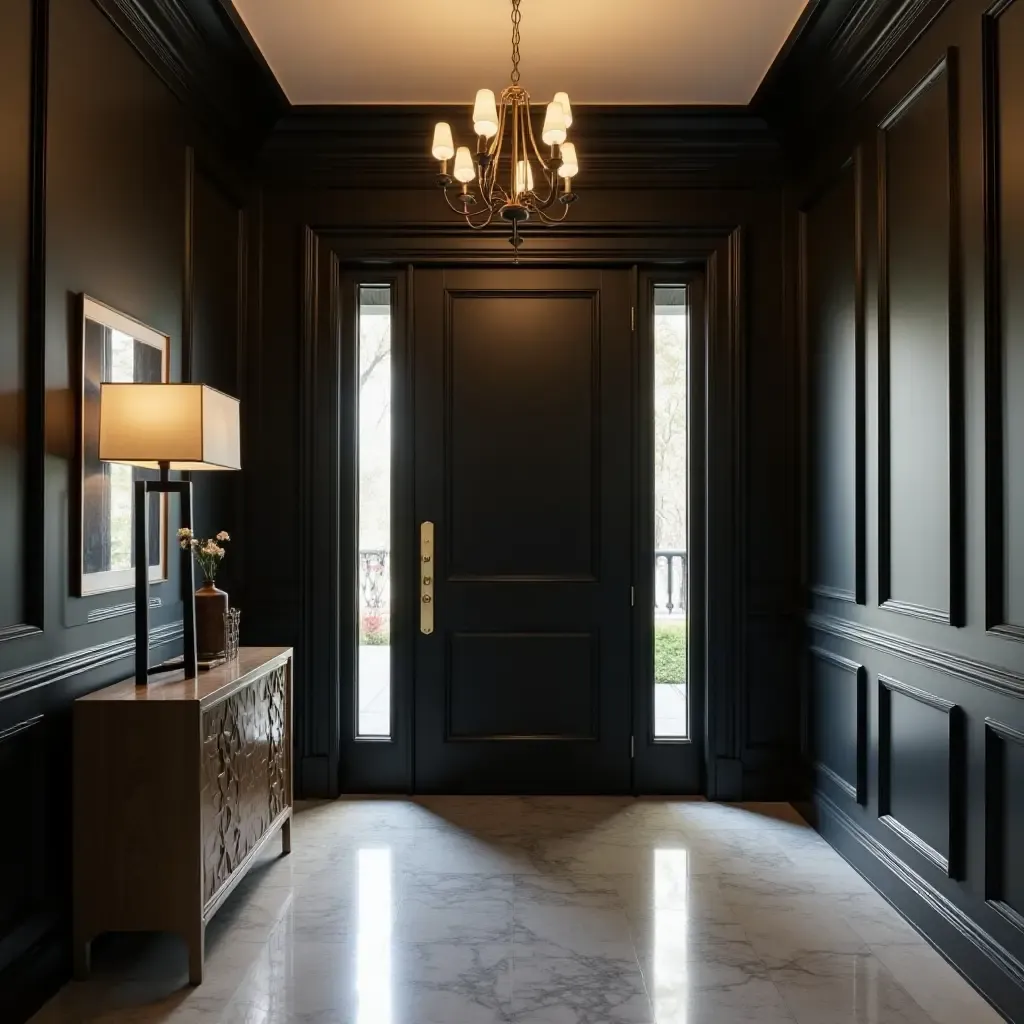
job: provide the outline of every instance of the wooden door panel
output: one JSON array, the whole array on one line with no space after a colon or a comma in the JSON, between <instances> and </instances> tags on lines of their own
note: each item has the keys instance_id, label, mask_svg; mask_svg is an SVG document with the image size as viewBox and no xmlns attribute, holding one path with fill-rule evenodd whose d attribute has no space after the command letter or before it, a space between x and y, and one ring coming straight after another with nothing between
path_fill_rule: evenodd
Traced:
<instances>
[{"instance_id":1,"label":"wooden door panel","mask_svg":"<svg viewBox=\"0 0 1024 1024\"><path fill-rule=\"evenodd\" d=\"M415 675L416 788L423 791L626 792L631 786L630 603L631 571L631 279L626 271L509 269L415 271L416 513L435 524L433 633L417 635Z\"/></svg>"},{"instance_id":2,"label":"wooden door panel","mask_svg":"<svg viewBox=\"0 0 1024 1024\"><path fill-rule=\"evenodd\" d=\"M598 294L552 295L517 291L484 295L448 292L446 474L451 493L447 533L451 555L448 572L454 578L594 578L593 519L597 437L594 418L599 407Z\"/></svg>"},{"instance_id":3,"label":"wooden door panel","mask_svg":"<svg viewBox=\"0 0 1024 1024\"><path fill-rule=\"evenodd\" d=\"M500 741L522 739L597 740L598 683L594 634L584 633L457 633L451 637L447 671L448 739Z\"/></svg>"}]
</instances>

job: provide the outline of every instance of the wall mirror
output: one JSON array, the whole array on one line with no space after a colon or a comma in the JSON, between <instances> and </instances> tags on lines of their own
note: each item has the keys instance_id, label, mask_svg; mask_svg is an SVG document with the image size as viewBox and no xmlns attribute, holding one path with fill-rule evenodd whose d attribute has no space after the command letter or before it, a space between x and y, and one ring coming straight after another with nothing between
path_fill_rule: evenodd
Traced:
<instances>
[{"instance_id":1,"label":"wall mirror","mask_svg":"<svg viewBox=\"0 0 1024 1024\"><path fill-rule=\"evenodd\" d=\"M81 296L81 347L80 440L78 449L80 497L77 528L78 596L131 588L134 584L133 484L137 479L158 478L158 471L102 462L98 458L100 384L104 382L168 382L170 345L169 337L87 296ZM149 578L153 582L167 579L167 494L150 496Z\"/></svg>"}]
</instances>

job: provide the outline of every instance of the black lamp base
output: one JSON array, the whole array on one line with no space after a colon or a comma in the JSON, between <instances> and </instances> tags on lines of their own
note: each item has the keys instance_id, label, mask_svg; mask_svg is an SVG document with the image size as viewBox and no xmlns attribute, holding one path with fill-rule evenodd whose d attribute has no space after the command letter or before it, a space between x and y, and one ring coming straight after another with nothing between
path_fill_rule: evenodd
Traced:
<instances>
[{"instance_id":1,"label":"black lamp base","mask_svg":"<svg viewBox=\"0 0 1024 1024\"><path fill-rule=\"evenodd\" d=\"M149 667L149 533L148 498L151 493L177 493L180 497L180 527L192 529L192 485L190 481L169 481L169 466L161 465L160 480L136 480L134 487L134 515L136 575L135 590L136 605L135 616L136 633L135 674L136 686L148 686L150 674L167 671L169 666L165 664ZM180 583L183 608L184 642L183 666L186 678L195 676L197 669L195 625L193 558L191 548L181 549Z\"/></svg>"}]
</instances>

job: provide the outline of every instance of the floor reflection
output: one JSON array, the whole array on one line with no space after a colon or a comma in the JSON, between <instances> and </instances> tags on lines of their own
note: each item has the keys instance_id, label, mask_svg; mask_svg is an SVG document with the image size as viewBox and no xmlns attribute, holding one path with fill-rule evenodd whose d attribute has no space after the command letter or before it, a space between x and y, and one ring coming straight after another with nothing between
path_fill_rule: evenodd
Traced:
<instances>
[{"instance_id":1,"label":"floor reflection","mask_svg":"<svg viewBox=\"0 0 1024 1024\"><path fill-rule=\"evenodd\" d=\"M392 1024L392 964L393 874L392 851L388 848L378 849L359 849L357 856L357 906L356 981L358 1024Z\"/></svg>"},{"instance_id":2,"label":"floor reflection","mask_svg":"<svg viewBox=\"0 0 1024 1024\"><path fill-rule=\"evenodd\" d=\"M995 1024L1001 1019L869 886L785 805L728 806L700 801L609 798L438 797L421 800L348 800L307 805L296 815L291 856L266 851L209 925L204 985L188 988L185 946L176 936L124 936L96 943L93 980L68 986L39 1012L34 1024L625 1024Z\"/></svg>"},{"instance_id":3,"label":"floor reflection","mask_svg":"<svg viewBox=\"0 0 1024 1024\"><path fill-rule=\"evenodd\" d=\"M689 878L689 864L688 851L684 849L654 849L653 854L653 974L651 995L656 1018L664 1018L671 1012L675 1024L686 1024L687 1018L689 917L687 913Z\"/></svg>"}]
</instances>

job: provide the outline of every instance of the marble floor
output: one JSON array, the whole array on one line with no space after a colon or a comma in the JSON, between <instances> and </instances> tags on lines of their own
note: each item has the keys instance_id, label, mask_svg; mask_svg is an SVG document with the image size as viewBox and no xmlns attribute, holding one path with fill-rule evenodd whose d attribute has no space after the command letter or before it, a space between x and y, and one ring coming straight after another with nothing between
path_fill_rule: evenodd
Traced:
<instances>
[{"instance_id":1,"label":"marble floor","mask_svg":"<svg viewBox=\"0 0 1024 1024\"><path fill-rule=\"evenodd\" d=\"M292 856L280 859L276 842L215 918L208 931L207 978L196 990L186 987L185 948L172 936L113 936L95 943L93 979L69 985L33 1018L39 1024L94 1021L248 1024L621 1024L985 1024L1002 1019L863 880L785 805L721 805L695 801L600 798L451 798L345 801L303 805L295 818Z\"/></svg>"}]
</instances>

